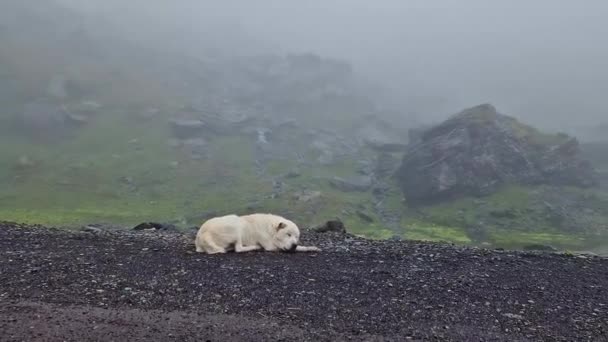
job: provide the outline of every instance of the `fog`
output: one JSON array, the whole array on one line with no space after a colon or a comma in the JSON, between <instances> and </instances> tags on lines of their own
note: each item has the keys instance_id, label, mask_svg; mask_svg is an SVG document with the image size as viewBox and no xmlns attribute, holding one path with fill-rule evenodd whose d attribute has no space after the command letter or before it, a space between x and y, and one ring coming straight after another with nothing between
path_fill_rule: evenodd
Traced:
<instances>
[{"instance_id":1,"label":"fog","mask_svg":"<svg viewBox=\"0 0 608 342\"><path fill-rule=\"evenodd\" d=\"M301 51L346 59L371 81L385 89L386 104L414 113L422 118L436 120L467 106L490 101L500 110L547 129L571 131L608 120L608 106L604 100L608 79L608 49L603 42L608 34L608 26L604 20L608 15L608 4L598 0L580 2L547 0L496 2L473 0L456 1L400 0L367 1L363 0L302 1L288 0L230 1L130 1L126 4L120 1L62 0L65 5L116 21L116 26L132 37L155 39L155 43L175 47L175 36L195 43L204 37L229 52L231 48L243 53Z\"/></svg>"}]
</instances>

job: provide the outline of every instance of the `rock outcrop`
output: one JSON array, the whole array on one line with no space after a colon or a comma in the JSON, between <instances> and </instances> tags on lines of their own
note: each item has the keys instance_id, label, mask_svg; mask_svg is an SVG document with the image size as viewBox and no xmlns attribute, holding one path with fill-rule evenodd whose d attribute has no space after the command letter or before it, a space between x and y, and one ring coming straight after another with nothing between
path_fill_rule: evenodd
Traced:
<instances>
[{"instance_id":1,"label":"rock outcrop","mask_svg":"<svg viewBox=\"0 0 608 342\"><path fill-rule=\"evenodd\" d=\"M422 133L416 143L409 146L408 151L396 175L408 201L412 204L427 202L436 202L464 195L482 195L491 193L504 183L567 185L586 187L596 185L596 175L590 163L581 159L577 140L564 134L550 135L542 133L531 127L523 124L511 117L498 113L491 104L483 104L462 111L441 124L431 128Z\"/></svg>"}]
</instances>

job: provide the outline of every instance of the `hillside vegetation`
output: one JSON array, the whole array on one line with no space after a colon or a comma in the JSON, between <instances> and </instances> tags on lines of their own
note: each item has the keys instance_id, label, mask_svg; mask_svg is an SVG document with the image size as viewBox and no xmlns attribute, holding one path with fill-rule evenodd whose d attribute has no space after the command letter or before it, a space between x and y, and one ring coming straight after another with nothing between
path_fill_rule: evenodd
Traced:
<instances>
[{"instance_id":1,"label":"hillside vegetation","mask_svg":"<svg viewBox=\"0 0 608 342\"><path fill-rule=\"evenodd\" d=\"M149 45L140 45L120 36L102 22L49 3L33 6L27 2L7 1L0 5L2 24L0 31L0 216L2 220L70 227L95 223L128 227L144 221L158 221L186 228L200 225L205 218L218 214L258 211L275 212L292 217L302 226L311 226L339 217L351 232L373 238L405 238L518 248L532 244L571 249L602 249L608 240L608 198L605 190L561 186L504 184L493 193L483 197L467 195L439 204L411 206L393 175L405 157L409 123L406 114L381 110L367 86L347 62L304 53L237 56L213 52L196 55ZM547 137L527 126L517 126L522 136L539 138L545 144Z\"/></svg>"}]
</instances>

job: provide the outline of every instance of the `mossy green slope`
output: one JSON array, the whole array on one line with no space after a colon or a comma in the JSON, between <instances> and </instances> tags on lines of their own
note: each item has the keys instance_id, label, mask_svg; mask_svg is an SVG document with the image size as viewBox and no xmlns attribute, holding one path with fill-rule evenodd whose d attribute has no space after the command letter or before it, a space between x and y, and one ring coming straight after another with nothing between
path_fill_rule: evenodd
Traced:
<instances>
[{"instance_id":1,"label":"mossy green slope","mask_svg":"<svg viewBox=\"0 0 608 342\"><path fill-rule=\"evenodd\" d=\"M577 229L566 229L533 209L543 188L507 186L494 195L482 198L465 198L444 204L413 209L408 207L395 183L383 203L388 210L402 214L400 227L388 227L375 212L371 192L341 192L330 186L326 178L337 176L346 177L355 175L357 160L345 158L330 166L301 166L292 161L272 160L265 165L266 177L260 179L254 168L252 138L240 135L220 136L210 140L206 158L196 160L169 146L170 131L164 120L136 121L125 112L116 111L97 116L71 138L56 144L35 144L17 134L5 134L0 137L0 180L3 190L0 194L0 219L60 226L76 226L88 223L109 223L128 226L144 221L174 222L183 227L199 225L202 213L242 213L252 210L271 211L293 215L304 225L311 225L335 218L341 218L352 232L373 238L388 238L396 235L407 239L443 241L465 244L485 244L516 249L528 244L547 244L575 250L597 245L606 240L608 205L605 194L594 190L562 189L565 193L582 198L590 209L590 226ZM296 168L300 171L298 177L284 179L285 188L281 196L271 198L273 179ZM311 202L296 201L292 194L304 190L320 191L323 195ZM19 169L17 159L26 154L34 163L33 167ZM373 159L373 151L362 151L362 156ZM362 219L356 211L364 211L371 221ZM311 152L307 157L312 160L318 156Z\"/></svg>"}]
</instances>

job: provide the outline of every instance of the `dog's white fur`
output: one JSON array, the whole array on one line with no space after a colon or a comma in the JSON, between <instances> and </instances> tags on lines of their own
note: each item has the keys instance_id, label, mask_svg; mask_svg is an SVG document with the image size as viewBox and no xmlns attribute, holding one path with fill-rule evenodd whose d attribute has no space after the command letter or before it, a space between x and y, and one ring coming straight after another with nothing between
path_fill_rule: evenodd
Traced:
<instances>
[{"instance_id":1,"label":"dog's white fur","mask_svg":"<svg viewBox=\"0 0 608 342\"><path fill-rule=\"evenodd\" d=\"M197 233L195 240L196 251L209 254L224 253L231 250L238 252L247 252L261 249L268 251L319 252L319 248L311 246L298 246L300 234L298 226L292 221L278 215L257 213L243 216L229 215L212 218L203 223Z\"/></svg>"}]
</instances>

